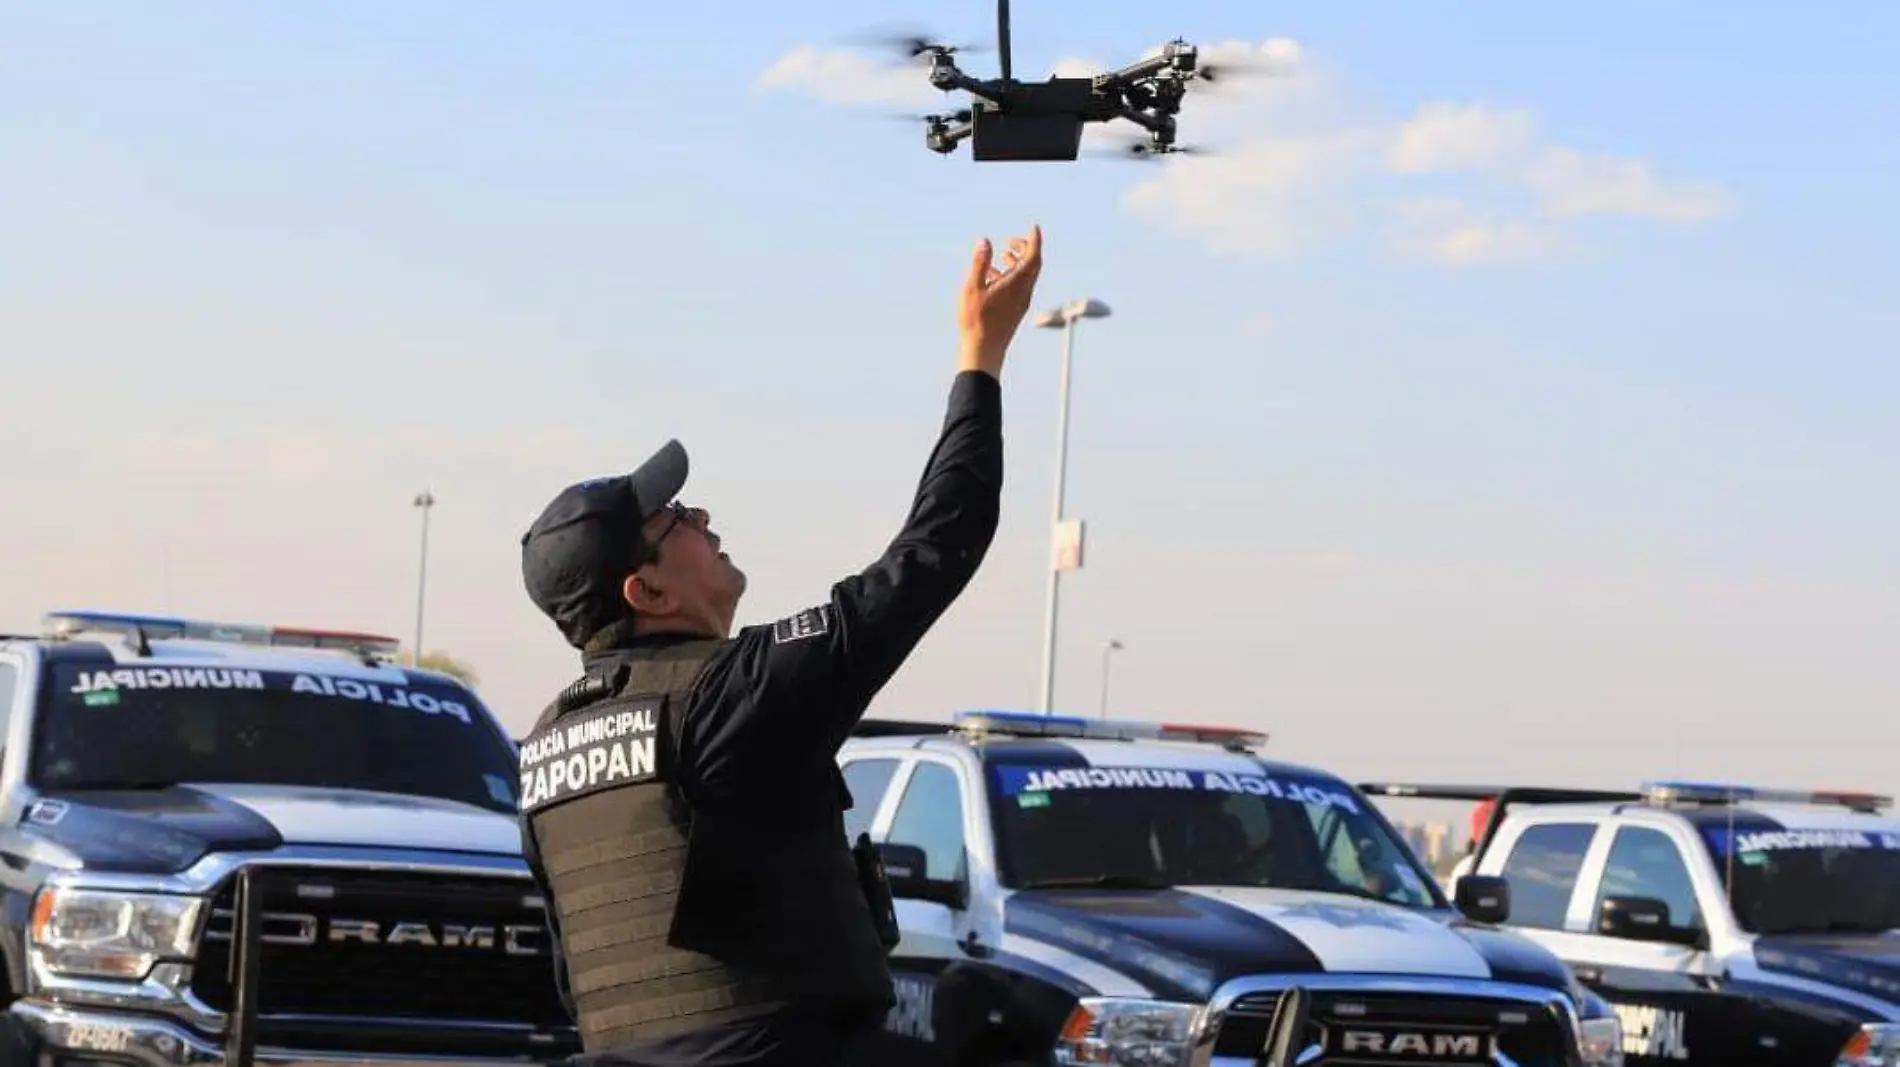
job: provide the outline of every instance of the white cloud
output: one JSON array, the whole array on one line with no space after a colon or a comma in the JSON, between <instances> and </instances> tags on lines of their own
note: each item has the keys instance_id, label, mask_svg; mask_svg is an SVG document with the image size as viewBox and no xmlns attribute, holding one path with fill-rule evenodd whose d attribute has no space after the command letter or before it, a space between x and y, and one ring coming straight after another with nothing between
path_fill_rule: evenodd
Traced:
<instances>
[{"instance_id":1,"label":"white cloud","mask_svg":"<svg viewBox=\"0 0 1900 1067\"><path fill-rule=\"evenodd\" d=\"M1707 223L1736 209L1735 197L1714 183L1664 179L1647 160L1593 154L1547 139L1531 111L1476 102L1427 101L1400 122L1356 109L1338 79L1316 68L1298 49L1269 43L1257 50L1297 57L1292 77L1250 80L1234 86L1221 106L1197 111L1228 145L1217 158L1169 161L1169 173L1149 178L1128 191L1129 208L1222 250L1263 255L1288 254L1377 222L1393 250L1456 267L1530 262L1562 255L1571 247L1573 224L1586 218L1614 216L1680 225ZM1182 126L1191 129L1202 121L1185 113Z\"/></svg>"},{"instance_id":2,"label":"white cloud","mask_svg":"<svg viewBox=\"0 0 1900 1067\"><path fill-rule=\"evenodd\" d=\"M1390 214L1392 243L1398 250L1413 257L1457 267L1511 264L1550 259L1563 251L1563 242L1553 227L1542 222L1512 218L1507 211L1486 212L1471 203L1450 197L1422 197L1398 202Z\"/></svg>"},{"instance_id":3,"label":"white cloud","mask_svg":"<svg viewBox=\"0 0 1900 1067\"><path fill-rule=\"evenodd\" d=\"M1230 66L1237 76L1195 88L1180 118L1180 144L1212 147L1213 154L1172 158L1143 175L1124 193L1123 206L1146 221L1196 238L1219 251L1252 255L1292 255L1323 242L1370 232L1394 252L1457 267L1521 263L1563 255L1574 243L1576 228L1591 218L1615 217L1681 226L1709 223L1737 209L1735 197L1716 183L1665 178L1649 160L1586 152L1548 137L1531 110L1474 101L1428 100L1398 118L1360 107L1341 79L1292 38L1256 41L1223 41L1200 47L1202 67ZM791 52L760 77L767 87L800 89L836 103L917 103L934 95L919 72L807 47ZM1098 60L1066 58L1055 64L1058 75L1081 76L1106 69ZM1090 138L1130 136L1117 124L1087 128Z\"/></svg>"},{"instance_id":4,"label":"white cloud","mask_svg":"<svg viewBox=\"0 0 1900 1067\"><path fill-rule=\"evenodd\" d=\"M802 46L781 57L759 75L755 82L759 87L777 90L798 90L831 104L919 107L941 100L944 94L929 85L923 66L892 65L849 51Z\"/></svg>"},{"instance_id":5,"label":"white cloud","mask_svg":"<svg viewBox=\"0 0 1900 1067\"><path fill-rule=\"evenodd\" d=\"M1501 111L1483 105L1440 102L1422 105L1411 120L1402 125L1392 139L1389 155L1390 168L1400 174L1424 174L1487 169L1521 159L1532 143L1537 129L1534 118L1525 110Z\"/></svg>"},{"instance_id":6,"label":"white cloud","mask_svg":"<svg viewBox=\"0 0 1900 1067\"><path fill-rule=\"evenodd\" d=\"M1106 65L1095 60L1079 58L1063 58L1056 63L1052 72L1053 76L1062 78L1079 77L1089 77L1107 71Z\"/></svg>"},{"instance_id":7,"label":"white cloud","mask_svg":"<svg viewBox=\"0 0 1900 1067\"><path fill-rule=\"evenodd\" d=\"M1166 162L1162 173L1136 184L1125 195L1124 204L1138 215L1175 230L1196 234L1219 250L1244 253L1292 252L1324 233L1348 227L1352 223L1347 200L1337 195L1339 184L1350 180L1365 149L1363 138L1351 133L1332 137L1258 138L1208 157Z\"/></svg>"},{"instance_id":8,"label":"white cloud","mask_svg":"<svg viewBox=\"0 0 1900 1067\"><path fill-rule=\"evenodd\" d=\"M1694 224L1717 219L1735 209L1734 196L1720 186L1706 182L1667 182L1657 177L1649 163L1639 159L1587 155L1569 147L1556 146L1546 150L1526 168L1523 178L1538 197L1544 213L1558 219L1598 215L1620 215L1678 224Z\"/></svg>"}]
</instances>

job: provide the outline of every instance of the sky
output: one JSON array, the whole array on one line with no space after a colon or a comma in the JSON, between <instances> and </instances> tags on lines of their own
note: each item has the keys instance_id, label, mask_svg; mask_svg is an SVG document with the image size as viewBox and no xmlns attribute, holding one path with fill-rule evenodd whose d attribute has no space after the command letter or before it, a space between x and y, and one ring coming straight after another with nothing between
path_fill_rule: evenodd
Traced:
<instances>
[{"instance_id":1,"label":"sky","mask_svg":"<svg viewBox=\"0 0 1900 1067\"><path fill-rule=\"evenodd\" d=\"M79 606L414 634L421 535L415 493L433 491L423 641L473 665L486 703L520 726L576 671L575 657L524 596L517 540L562 484L631 468L672 436L693 456L689 487L752 580L739 622L762 623L820 601L895 535L940 423L954 364L953 300L973 240L1045 227L1044 306L1092 296L1114 310L1076 333L1067 510L1087 523L1086 564L1062 582L1056 704L1078 714L1110 715L1248 725L1271 733L1270 753L1354 778L1620 786L1662 776L1898 791L1900 428L1896 428L1900 145L1899 10L1864 4L1775 5L1174 3L1170 5L1014 4L1018 76L1122 66L1177 35L1256 73L1189 99L1180 137L1211 155L984 165L927 152L915 113L964 106L858 42L868 31L908 27L993 46L993 13L981 5L638 5L419 1L398 5L0 4L0 350L0 629L31 629L45 610ZM959 708L1032 708L1038 696L1058 406L1058 335L1025 327L1005 373L1006 483L1002 525L979 577L871 708L875 716L932 719ZM960 57L977 75L994 73L994 50ZM1090 131L1091 150L1127 135L1126 124Z\"/></svg>"}]
</instances>

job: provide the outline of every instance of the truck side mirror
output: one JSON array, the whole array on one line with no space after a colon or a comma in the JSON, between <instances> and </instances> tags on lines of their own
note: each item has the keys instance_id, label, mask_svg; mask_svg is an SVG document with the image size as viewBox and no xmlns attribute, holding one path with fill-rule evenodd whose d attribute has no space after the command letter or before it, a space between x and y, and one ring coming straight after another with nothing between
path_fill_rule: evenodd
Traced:
<instances>
[{"instance_id":1,"label":"truck side mirror","mask_svg":"<svg viewBox=\"0 0 1900 1067\"><path fill-rule=\"evenodd\" d=\"M926 853L918 846L888 842L875 845L893 898L932 901L958 910L968 905L966 888L961 881L929 878Z\"/></svg>"},{"instance_id":2,"label":"truck side mirror","mask_svg":"<svg viewBox=\"0 0 1900 1067\"><path fill-rule=\"evenodd\" d=\"M1467 874L1458 880L1454 893L1455 903L1459 911L1474 921L1494 925L1501 925L1507 921L1510 913L1510 886L1507 880L1498 876Z\"/></svg>"},{"instance_id":3,"label":"truck side mirror","mask_svg":"<svg viewBox=\"0 0 1900 1067\"><path fill-rule=\"evenodd\" d=\"M1707 947L1706 935L1702 930L1671 925L1668 905L1660 899L1637 896L1607 896L1599 904L1595 931L1600 935L1636 941L1679 944L1694 948Z\"/></svg>"}]
</instances>

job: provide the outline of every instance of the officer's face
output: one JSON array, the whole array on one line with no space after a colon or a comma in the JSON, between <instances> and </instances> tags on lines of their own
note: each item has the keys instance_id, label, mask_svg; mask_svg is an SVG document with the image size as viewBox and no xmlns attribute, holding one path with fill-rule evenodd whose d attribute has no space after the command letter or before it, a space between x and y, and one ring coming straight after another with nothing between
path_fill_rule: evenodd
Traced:
<instances>
[{"instance_id":1,"label":"officer's face","mask_svg":"<svg viewBox=\"0 0 1900 1067\"><path fill-rule=\"evenodd\" d=\"M651 518L643 530L648 543L656 547L658 558L642 567L627 585L627 596L636 613L655 619L667 618L724 634L729 631L738 601L745 589L746 577L722 549L722 539L710 527L710 514L702 509L675 506Z\"/></svg>"}]
</instances>

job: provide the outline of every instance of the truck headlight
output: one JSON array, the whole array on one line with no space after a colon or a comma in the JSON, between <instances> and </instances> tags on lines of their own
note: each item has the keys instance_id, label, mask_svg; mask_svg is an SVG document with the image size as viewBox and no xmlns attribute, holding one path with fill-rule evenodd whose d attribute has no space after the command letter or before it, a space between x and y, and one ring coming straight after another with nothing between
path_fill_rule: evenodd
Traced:
<instances>
[{"instance_id":1,"label":"truck headlight","mask_svg":"<svg viewBox=\"0 0 1900 1067\"><path fill-rule=\"evenodd\" d=\"M1055 1061L1061 1067L1096 1065L1103 1067L1185 1067L1203 1010L1201 1005L1167 1001L1106 997L1081 997L1065 1023L1056 1044Z\"/></svg>"},{"instance_id":2,"label":"truck headlight","mask_svg":"<svg viewBox=\"0 0 1900 1067\"><path fill-rule=\"evenodd\" d=\"M55 887L44 888L36 897L29 927L30 946L36 958L45 969L67 977L143 979L161 959L190 956L203 898Z\"/></svg>"},{"instance_id":3,"label":"truck headlight","mask_svg":"<svg viewBox=\"0 0 1900 1067\"><path fill-rule=\"evenodd\" d=\"M1625 1061L1622 1045L1622 1033L1619 1019L1613 1015L1580 1020L1579 1026L1580 1050L1584 1067L1623 1067Z\"/></svg>"},{"instance_id":4,"label":"truck headlight","mask_svg":"<svg viewBox=\"0 0 1900 1067\"><path fill-rule=\"evenodd\" d=\"M1859 1032L1850 1037L1837 1056L1834 1067L1893 1067L1900 1062L1900 1023L1863 1024Z\"/></svg>"}]
</instances>

